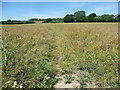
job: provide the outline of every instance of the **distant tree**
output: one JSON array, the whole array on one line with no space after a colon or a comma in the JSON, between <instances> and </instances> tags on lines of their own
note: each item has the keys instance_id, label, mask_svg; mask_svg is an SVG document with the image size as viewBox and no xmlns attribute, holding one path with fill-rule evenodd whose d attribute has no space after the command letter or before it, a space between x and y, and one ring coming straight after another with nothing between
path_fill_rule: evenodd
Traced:
<instances>
[{"instance_id":1,"label":"distant tree","mask_svg":"<svg viewBox=\"0 0 120 90\"><path fill-rule=\"evenodd\" d=\"M12 20L12 22L20 22L17 20Z\"/></svg>"},{"instance_id":2,"label":"distant tree","mask_svg":"<svg viewBox=\"0 0 120 90\"><path fill-rule=\"evenodd\" d=\"M44 21L46 19L39 19L39 21Z\"/></svg>"},{"instance_id":3,"label":"distant tree","mask_svg":"<svg viewBox=\"0 0 120 90\"><path fill-rule=\"evenodd\" d=\"M86 16L85 15L85 11L78 11L74 13L74 17Z\"/></svg>"},{"instance_id":4,"label":"distant tree","mask_svg":"<svg viewBox=\"0 0 120 90\"><path fill-rule=\"evenodd\" d=\"M120 22L120 13L119 15L118 13L117 18L114 19L117 19L118 22Z\"/></svg>"},{"instance_id":5,"label":"distant tree","mask_svg":"<svg viewBox=\"0 0 120 90\"><path fill-rule=\"evenodd\" d=\"M113 15L105 14L101 16L102 20L103 21L108 22L106 21L111 21L113 19Z\"/></svg>"},{"instance_id":6,"label":"distant tree","mask_svg":"<svg viewBox=\"0 0 120 90\"><path fill-rule=\"evenodd\" d=\"M13 20L10 19L8 20L7 21L7 22L11 22Z\"/></svg>"},{"instance_id":7,"label":"distant tree","mask_svg":"<svg viewBox=\"0 0 120 90\"><path fill-rule=\"evenodd\" d=\"M85 22L86 21L86 17L78 17L77 19L76 17L76 22Z\"/></svg>"},{"instance_id":8,"label":"distant tree","mask_svg":"<svg viewBox=\"0 0 120 90\"><path fill-rule=\"evenodd\" d=\"M112 18L113 16L114 15L105 14L100 17L105 18Z\"/></svg>"},{"instance_id":9,"label":"distant tree","mask_svg":"<svg viewBox=\"0 0 120 90\"><path fill-rule=\"evenodd\" d=\"M120 18L120 14L119 13L117 17Z\"/></svg>"},{"instance_id":10,"label":"distant tree","mask_svg":"<svg viewBox=\"0 0 120 90\"><path fill-rule=\"evenodd\" d=\"M40 19L36 18L33 18L29 19L29 21L38 21Z\"/></svg>"},{"instance_id":11,"label":"distant tree","mask_svg":"<svg viewBox=\"0 0 120 90\"><path fill-rule=\"evenodd\" d=\"M74 15L70 14L68 14L64 17L63 21L66 22L74 22Z\"/></svg>"},{"instance_id":12,"label":"distant tree","mask_svg":"<svg viewBox=\"0 0 120 90\"><path fill-rule=\"evenodd\" d=\"M86 17L85 12L86 11L78 11L74 13L74 17L76 22L85 21L85 15Z\"/></svg>"},{"instance_id":13,"label":"distant tree","mask_svg":"<svg viewBox=\"0 0 120 90\"><path fill-rule=\"evenodd\" d=\"M92 13L88 16L91 17L96 17L97 16L96 13Z\"/></svg>"},{"instance_id":14,"label":"distant tree","mask_svg":"<svg viewBox=\"0 0 120 90\"><path fill-rule=\"evenodd\" d=\"M102 22L102 20L101 16L96 16L94 19L95 22Z\"/></svg>"},{"instance_id":15,"label":"distant tree","mask_svg":"<svg viewBox=\"0 0 120 90\"><path fill-rule=\"evenodd\" d=\"M51 22L53 20L51 18L47 18L45 22Z\"/></svg>"},{"instance_id":16,"label":"distant tree","mask_svg":"<svg viewBox=\"0 0 120 90\"><path fill-rule=\"evenodd\" d=\"M96 16L94 19L94 21L99 22L117 22L118 19L117 18L113 18L113 15L104 15L100 16Z\"/></svg>"},{"instance_id":17,"label":"distant tree","mask_svg":"<svg viewBox=\"0 0 120 90\"><path fill-rule=\"evenodd\" d=\"M23 23L27 24L36 23L33 21L26 21Z\"/></svg>"},{"instance_id":18,"label":"distant tree","mask_svg":"<svg viewBox=\"0 0 120 90\"><path fill-rule=\"evenodd\" d=\"M96 13L92 13L86 17L86 21L90 22L94 22L95 20L96 15L97 17Z\"/></svg>"}]
</instances>

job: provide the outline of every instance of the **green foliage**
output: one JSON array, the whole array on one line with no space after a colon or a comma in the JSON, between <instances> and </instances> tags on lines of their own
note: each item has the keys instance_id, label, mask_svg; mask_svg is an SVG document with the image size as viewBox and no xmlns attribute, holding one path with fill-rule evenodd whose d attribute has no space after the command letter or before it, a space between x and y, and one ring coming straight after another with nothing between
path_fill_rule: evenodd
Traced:
<instances>
[{"instance_id":1,"label":"green foliage","mask_svg":"<svg viewBox=\"0 0 120 90\"><path fill-rule=\"evenodd\" d=\"M85 22L86 21L86 17L77 17L75 21L78 22Z\"/></svg>"},{"instance_id":2,"label":"green foliage","mask_svg":"<svg viewBox=\"0 0 120 90\"><path fill-rule=\"evenodd\" d=\"M80 22L85 20L85 11L78 11L74 13L74 17L76 22Z\"/></svg>"},{"instance_id":3,"label":"green foliage","mask_svg":"<svg viewBox=\"0 0 120 90\"><path fill-rule=\"evenodd\" d=\"M85 16L85 11L76 11L74 14L75 19L79 17L85 17L86 15Z\"/></svg>"},{"instance_id":4,"label":"green foliage","mask_svg":"<svg viewBox=\"0 0 120 90\"><path fill-rule=\"evenodd\" d=\"M39 19L39 21L45 21L45 19Z\"/></svg>"},{"instance_id":5,"label":"green foliage","mask_svg":"<svg viewBox=\"0 0 120 90\"><path fill-rule=\"evenodd\" d=\"M50 88L59 80L55 77L57 76L59 71L63 74L61 75L66 75L65 78L67 83L68 83L72 82L73 78L72 79L71 74L79 74L79 78L78 80L81 85L81 89L82 88L86 87L86 82L90 82L94 80L95 84L99 87L115 87L113 88L119 87L118 76L118 42L117 38L118 38L117 34L118 34L116 26L118 25L114 23L110 23L102 24L99 23L95 24L47 24L25 25L21 25L17 26L17 25L12 26L8 25L7 26L3 26L2 38L3 42L2 49L2 64L3 62L2 69L2 87L4 88L8 87L12 87L15 81L17 81L17 83L16 87L20 87L22 83L24 88ZM75 72L79 72L77 71L84 72L84 74L80 73L80 74ZM94 18L100 18L98 16ZM8 83L6 82L11 81Z\"/></svg>"},{"instance_id":6,"label":"green foliage","mask_svg":"<svg viewBox=\"0 0 120 90\"><path fill-rule=\"evenodd\" d=\"M3 21L0 23L5 24L27 24L36 23L33 21L20 21L15 20L11 21Z\"/></svg>"},{"instance_id":7,"label":"green foliage","mask_svg":"<svg viewBox=\"0 0 120 90\"><path fill-rule=\"evenodd\" d=\"M51 41L48 40L47 43L48 44L46 47L48 51L47 53L45 49L44 50L40 52L40 48L39 50L35 49L37 43L34 37L33 38L28 35L30 37L27 37L27 35L14 34L10 35L10 32L6 31L4 31L3 43L2 52L3 55L2 60L3 65L2 68L2 74L3 82L2 80L3 86L1 87L6 88L10 88L13 86L13 82L16 81L17 81L17 83L16 87L20 87L21 84L23 84L23 87L26 88L30 87L33 88L50 88L59 80L57 79L56 79L54 74L56 71L55 67L53 67L54 65L54 55L52 55L52 52L53 44L51 48ZM41 43L41 47L43 45L45 45L45 43ZM6 84L7 81L9 81L11 82ZM24 40L27 39L27 41Z\"/></svg>"},{"instance_id":8,"label":"green foliage","mask_svg":"<svg viewBox=\"0 0 120 90\"><path fill-rule=\"evenodd\" d=\"M85 88L86 86L86 82L83 77L79 76L78 82L80 83L80 88Z\"/></svg>"},{"instance_id":9,"label":"green foliage","mask_svg":"<svg viewBox=\"0 0 120 90\"><path fill-rule=\"evenodd\" d=\"M96 13L92 13L88 16L91 17L96 17L97 16Z\"/></svg>"},{"instance_id":10,"label":"green foliage","mask_svg":"<svg viewBox=\"0 0 120 90\"><path fill-rule=\"evenodd\" d=\"M68 24L66 25L59 25L64 28L60 29L63 30L60 34L62 34L62 35L58 41L61 42L59 46L60 46L60 51L62 58L61 62L59 63L62 70L66 72L66 73L69 72L76 70L80 70L84 71L87 70L87 72L92 73L93 77L95 77L97 83L98 81L102 88L103 87L107 86L107 82L111 87L115 87L114 82L117 86L117 79L116 77L117 73L116 69L117 69L116 63L117 64L118 57L116 45L117 45L117 39L113 38L113 36L117 36L117 32L115 31L111 31L111 32L108 30L115 30L116 25L106 24L95 24L97 25L91 24ZM115 35L111 35L114 32ZM110 37L112 37L112 39L111 41ZM114 25L114 29L113 27ZM106 30L107 28L107 32Z\"/></svg>"},{"instance_id":11,"label":"green foliage","mask_svg":"<svg viewBox=\"0 0 120 90\"><path fill-rule=\"evenodd\" d=\"M74 16L73 15L69 15L69 14L64 17L64 22L74 22Z\"/></svg>"},{"instance_id":12,"label":"green foliage","mask_svg":"<svg viewBox=\"0 0 120 90\"><path fill-rule=\"evenodd\" d=\"M49 23L53 21L51 20L53 19L49 18L45 20L45 23Z\"/></svg>"},{"instance_id":13,"label":"green foliage","mask_svg":"<svg viewBox=\"0 0 120 90\"><path fill-rule=\"evenodd\" d=\"M27 24L36 23L34 21L26 21L25 24Z\"/></svg>"},{"instance_id":14,"label":"green foliage","mask_svg":"<svg viewBox=\"0 0 120 90\"><path fill-rule=\"evenodd\" d=\"M74 79L75 78L69 75L65 75L64 80L65 78L65 83L71 83Z\"/></svg>"},{"instance_id":15,"label":"green foliage","mask_svg":"<svg viewBox=\"0 0 120 90\"><path fill-rule=\"evenodd\" d=\"M53 18L52 23L63 23L63 19L54 19Z\"/></svg>"},{"instance_id":16,"label":"green foliage","mask_svg":"<svg viewBox=\"0 0 120 90\"><path fill-rule=\"evenodd\" d=\"M76 12L75 12L73 16L71 16L67 15L64 17L64 22L115 22L120 21L118 17L115 17L114 19L114 15L105 14L100 16L97 16L96 13L91 13L90 15L86 16L85 11L78 11ZM73 19L72 17L73 17L75 18Z\"/></svg>"},{"instance_id":17,"label":"green foliage","mask_svg":"<svg viewBox=\"0 0 120 90\"><path fill-rule=\"evenodd\" d=\"M92 13L87 16L86 17L85 11L77 11L73 14L75 15L69 14L68 14L63 18L50 18L44 19L32 18L27 21L20 21L14 20L8 19L10 20L0 22L1 25L1 23L4 24L26 24L35 23L35 21L43 21L45 23L56 23L71 22L119 22L120 20L119 16L120 16L120 15L115 15L104 14L100 16L97 16L96 13Z\"/></svg>"},{"instance_id":18,"label":"green foliage","mask_svg":"<svg viewBox=\"0 0 120 90\"><path fill-rule=\"evenodd\" d=\"M69 71L64 69L64 71L63 69L61 73L64 75L65 74L71 74L72 72L73 71Z\"/></svg>"},{"instance_id":19,"label":"green foliage","mask_svg":"<svg viewBox=\"0 0 120 90\"><path fill-rule=\"evenodd\" d=\"M111 20L113 16L114 15L111 15L105 14L101 16L101 19L104 21L111 21Z\"/></svg>"},{"instance_id":20,"label":"green foliage","mask_svg":"<svg viewBox=\"0 0 120 90\"><path fill-rule=\"evenodd\" d=\"M40 19L36 18L33 18L29 19L29 21L38 21Z\"/></svg>"},{"instance_id":21,"label":"green foliage","mask_svg":"<svg viewBox=\"0 0 120 90\"><path fill-rule=\"evenodd\" d=\"M7 22L11 22L11 19L10 19L8 20L7 21Z\"/></svg>"}]
</instances>

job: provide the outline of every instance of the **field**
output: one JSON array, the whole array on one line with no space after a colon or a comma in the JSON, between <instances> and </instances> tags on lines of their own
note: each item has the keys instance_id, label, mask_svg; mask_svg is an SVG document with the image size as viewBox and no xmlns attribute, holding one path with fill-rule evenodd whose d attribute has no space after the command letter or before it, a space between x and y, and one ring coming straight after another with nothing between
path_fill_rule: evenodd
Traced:
<instances>
[{"instance_id":1,"label":"field","mask_svg":"<svg viewBox=\"0 0 120 90\"><path fill-rule=\"evenodd\" d=\"M51 23L42 23L40 24L17 25L3 25L2 37L3 41L2 50L3 51L2 56L2 64L3 62L2 69L2 84L3 82L2 87L6 88L7 87L18 87L29 88L27 87L34 88L46 88L57 87L57 83L64 81L66 85L68 85L73 82L79 83L78 87L84 88L86 87L90 88L91 87L119 87L118 78L118 24L116 23L60 23L53 24ZM72 86L77 89L77 86Z\"/></svg>"}]
</instances>

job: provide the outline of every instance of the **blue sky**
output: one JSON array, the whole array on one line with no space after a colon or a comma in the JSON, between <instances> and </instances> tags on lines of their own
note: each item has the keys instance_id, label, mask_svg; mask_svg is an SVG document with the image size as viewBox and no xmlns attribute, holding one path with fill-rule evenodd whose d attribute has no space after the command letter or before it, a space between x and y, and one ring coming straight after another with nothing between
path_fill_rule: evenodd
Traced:
<instances>
[{"instance_id":1,"label":"blue sky","mask_svg":"<svg viewBox=\"0 0 120 90\"><path fill-rule=\"evenodd\" d=\"M108 14L117 14L118 12L118 3L116 2L3 2L2 5L2 20L6 20L10 19L15 20L26 20L32 18L52 18L63 17L67 14L75 14L73 13L79 10L83 10L87 13L85 14L88 15L91 13L96 13L97 15Z\"/></svg>"}]
</instances>

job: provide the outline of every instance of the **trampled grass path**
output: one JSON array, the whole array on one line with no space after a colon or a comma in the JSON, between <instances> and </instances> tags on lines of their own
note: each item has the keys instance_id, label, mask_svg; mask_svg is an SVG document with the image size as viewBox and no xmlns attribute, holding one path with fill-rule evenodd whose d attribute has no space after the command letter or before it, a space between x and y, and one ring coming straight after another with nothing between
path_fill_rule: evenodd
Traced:
<instances>
[{"instance_id":1,"label":"trampled grass path","mask_svg":"<svg viewBox=\"0 0 120 90\"><path fill-rule=\"evenodd\" d=\"M51 33L52 39L54 43L55 47L54 50L55 48L54 52L55 50L54 54L55 52L55 59L56 57L55 61L56 65L55 66L57 70L56 74L56 78L62 79L57 82L59 83L57 83L52 87L57 88L79 88L84 86L80 85L80 84L77 80L79 75L80 76L81 75L83 79L84 76L83 75L87 73L83 71L82 70L80 71L75 71L74 73L66 74L62 74L63 71L61 67L60 68L60 63L61 63L63 58L60 51L61 45L60 46L61 39L64 40L65 39L65 35L63 34L65 34L64 30L60 30L62 29L57 25L55 23L53 27L51 27L52 32ZM93 79L93 80L89 82L87 82L83 83L87 86L84 87L92 88L90 87L95 87L93 88L97 87L95 84L95 79ZM74 79L75 80L71 81L71 83L64 83L66 82L64 77L66 76L67 75L74 77ZM90 75L86 78L93 77L91 78L95 78ZM87 71L88 75L89 73Z\"/></svg>"}]
</instances>

